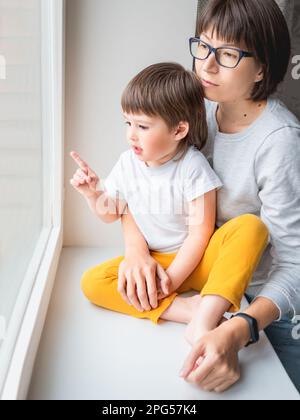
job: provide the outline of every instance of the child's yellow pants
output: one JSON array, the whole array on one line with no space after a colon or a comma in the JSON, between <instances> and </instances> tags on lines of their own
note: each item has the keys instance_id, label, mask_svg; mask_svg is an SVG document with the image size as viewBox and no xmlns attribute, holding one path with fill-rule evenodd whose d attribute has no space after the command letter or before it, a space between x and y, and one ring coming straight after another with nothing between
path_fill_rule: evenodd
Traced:
<instances>
[{"instance_id":1,"label":"child's yellow pants","mask_svg":"<svg viewBox=\"0 0 300 420\"><path fill-rule=\"evenodd\" d=\"M128 305L123 299L117 290L119 265L124 258L123 256L111 259L84 272L81 284L83 293L93 303L99 306L139 318L147 318L157 324L161 315L173 301L178 294L191 290L201 291L201 296L210 295L219 295L231 302L230 312L237 312L240 308L241 300L268 242L268 230L264 223L257 217L251 214L246 214L233 219L216 229L210 240L203 257L196 268L177 290L167 297L159 301L157 308L148 311L140 312L133 306ZM164 254L156 252L151 252L152 257L166 270L177 254Z\"/></svg>"}]
</instances>

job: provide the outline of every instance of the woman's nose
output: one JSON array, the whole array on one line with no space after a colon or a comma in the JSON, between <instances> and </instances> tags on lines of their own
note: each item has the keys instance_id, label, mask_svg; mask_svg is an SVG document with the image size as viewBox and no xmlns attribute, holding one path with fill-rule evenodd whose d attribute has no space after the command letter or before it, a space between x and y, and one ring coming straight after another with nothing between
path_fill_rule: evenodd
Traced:
<instances>
[{"instance_id":1,"label":"woman's nose","mask_svg":"<svg viewBox=\"0 0 300 420\"><path fill-rule=\"evenodd\" d=\"M207 72L212 72L216 73L218 71L219 67L219 66L216 60L215 54L212 51L211 53L206 60L203 61L203 64L202 69Z\"/></svg>"}]
</instances>

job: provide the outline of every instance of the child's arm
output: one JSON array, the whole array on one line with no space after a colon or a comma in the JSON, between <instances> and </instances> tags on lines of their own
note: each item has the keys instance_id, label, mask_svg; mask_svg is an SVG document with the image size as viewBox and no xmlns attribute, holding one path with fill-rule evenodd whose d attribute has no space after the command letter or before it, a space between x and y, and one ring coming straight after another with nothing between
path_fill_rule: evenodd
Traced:
<instances>
[{"instance_id":1,"label":"child's arm","mask_svg":"<svg viewBox=\"0 0 300 420\"><path fill-rule=\"evenodd\" d=\"M125 280L133 283L132 289L136 295L132 299L132 305L140 311L141 307L145 310L149 310L149 304L153 309L157 308L158 301L157 282L163 293L168 295L170 291L171 283L164 269L151 254L146 241L137 225L128 207L122 216L122 224L125 246L125 256L119 267L119 291L125 301L130 303L124 284ZM137 290L145 290L145 295L138 296Z\"/></svg>"},{"instance_id":2,"label":"child's arm","mask_svg":"<svg viewBox=\"0 0 300 420\"><path fill-rule=\"evenodd\" d=\"M215 229L216 207L216 189L207 193L203 196L191 202L189 208L189 234L174 260L166 271L170 278L172 283L172 290L177 289L192 272L200 262L206 249L210 239ZM190 323L188 324L185 335L186 339L192 344L204 334L213 329L219 324L224 314L232 304L221 296L213 295L208 295L201 298Z\"/></svg>"},{"instance_id":3,"label":"child's arm","mask_svg":"<svg viewBox=\"0 0 300 420\"><path fill-rule=\"evenodd\" d=\"M119 219L126 209L127 204L125 200L122 200L118 198L114 199L108 196L105 191L97 191L97 186L100 181L98 176L82 158L76 152L72 151L70 154L79 167L70 181L71 185L85 198L91 211L105 223L111 223Z\"/></svg>"},{"instance_id":4,"label":"child's arm","mask_svg":"<svg viewBox=\"0 0 300 420\"><path fill-rule=\"evenodd\" d=\"M123 214L121 218L123 234L125 246L125 258L126 254L130 254L130 251L133 250L133 258L140 259L140 254L144 252L146 259L151 258L149 249L146 241L143 235L137 226L135 221L132 215L129 206Z\"/></svg>"},{"instance_id":5,"label":"child's arm","mask_svg":"<svg viewBox=\"0 0 300 420\"><path fill-rule=\"evenodd\" d=\"M216 215L216 190L212 190L189 203L189 233L183 244L177 254L175 258L166 271L171 280L173 290L177 289L195 269L201 260L211 237L214 232Z\"/></svg>"},{"instance_id":6,"label":"child's arm","mask_svg":"<svg viewBox=\"0 0 300 420\"><path fill-rule=\"evenodd\" d=\"M105 223L112 223L120 219L120 218L125 211L127 206L127 202L118 198L115 200L107 195L104 191L97 191L93 196L89 197L85 197L88 205L91 211Z\"/></svg>"}]
</instances>

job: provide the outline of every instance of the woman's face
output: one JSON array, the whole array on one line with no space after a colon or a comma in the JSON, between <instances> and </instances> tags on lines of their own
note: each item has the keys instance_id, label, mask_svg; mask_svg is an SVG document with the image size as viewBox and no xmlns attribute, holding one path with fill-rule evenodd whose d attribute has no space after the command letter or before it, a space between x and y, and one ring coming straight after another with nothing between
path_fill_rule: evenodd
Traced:
<instances>
[{"instance_id":1,"label":"woman's face","mask_svg":"<svg viewBox=\"0 0 300 420\"><path fill-rule=\"evenodd\" d=\"M238 102L242 100L249 99L255 83L263 79L262 67L256 61L253 57L242 58L236 68L226 68L219 65L216 60L214 52L205 60L195 60L196 71L202 82L206 98L213 101L221 103L228 102ZM223 46L229 46L238 48L242 50L249 51L243 43L238 45L234 44L228 44L225 40L216 38L215 34L213 35L210 29L200 34L200 38L211 46L215 48ZM214 85L210 85L205 82L210 82Z\"/></svg>"}]
</instances>

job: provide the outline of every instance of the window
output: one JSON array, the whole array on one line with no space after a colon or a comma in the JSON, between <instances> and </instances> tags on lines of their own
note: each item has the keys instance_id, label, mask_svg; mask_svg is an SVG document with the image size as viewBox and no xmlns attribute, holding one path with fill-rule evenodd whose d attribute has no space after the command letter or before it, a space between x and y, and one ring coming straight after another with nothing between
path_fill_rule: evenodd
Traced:
<instances>
[{"instance_id":1,"label":"window","mask_svg":"<svg viewBox=\"0 0 300 420\"><path fill-rule=\"evenodd\" d=\"M61 232L62 182L62 161L60 153L62 149L62 58L63 0L0 0L0 204L0 391L5 386L16 350L18 340L22 333L29 334L30 328L22 332L35 288L40 285L39 299L35 295L36 317L39 313L38 308L50 278L49 273ZM23 348L24 354L18 353L19 361L26 356L28 349ZM31 312L32 325L37 321ZM47 269L42 265L48 260ZM32 337L28 337L28 346Z\"/></svg>"}]
</instances>

